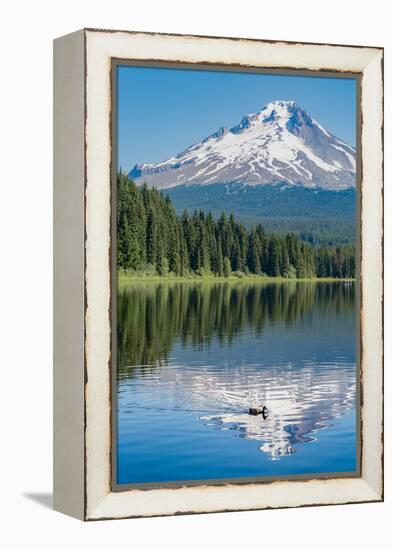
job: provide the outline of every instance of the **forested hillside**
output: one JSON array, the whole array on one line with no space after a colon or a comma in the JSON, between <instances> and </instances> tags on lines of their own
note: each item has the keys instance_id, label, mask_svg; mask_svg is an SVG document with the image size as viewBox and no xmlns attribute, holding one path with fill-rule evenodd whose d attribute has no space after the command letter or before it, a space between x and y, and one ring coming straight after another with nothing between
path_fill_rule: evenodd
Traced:
<instances>
[{"instance_id":1,"label":"forested hillside","mask_svg":"<svg viewBox=\"0 0 393 550\"><path fill-rule=\"evenodd\" d=\"M170 197L177 212L180 216L185 208L201 210L212 213L214 218L219 217L223 211L234 214L236 220L247 226L262 224L266 231L277 233L281 235L294 231L301 239L319 245L355 244L356 210L356 191L353 187L339 191L316 189L282 183L254 186L241 184L182 185L164 190Z\"/></svg>"},{"instance_id":2,"label":"forested hillside","mask_svg":"<svg viewBox=\"0 0 393 550\"><path fill-rule=\"evenodd\" d=\"M157 274L163 276L171 273L177 276L198 275L214 275L227 277L232 273L239 275L250 274L292 278L321 277L355 278L355 247L350 245L316 247L303 241L293 233L281 234L267 233L261 224L247 228L232 215L221 214L216 220L211 213L198 210L191 214L185 210L181 216L177 215L170 198L153 188L139 187L126 175L118 173L117 182L117 267L127 272Z\"/></svg>"}]
</instances>

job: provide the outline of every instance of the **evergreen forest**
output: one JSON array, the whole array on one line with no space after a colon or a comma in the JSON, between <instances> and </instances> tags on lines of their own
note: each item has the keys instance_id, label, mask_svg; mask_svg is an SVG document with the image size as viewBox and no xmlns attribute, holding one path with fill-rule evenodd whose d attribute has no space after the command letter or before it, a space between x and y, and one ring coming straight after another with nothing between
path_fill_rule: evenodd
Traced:
<instances>
[{"instance_id":1,"label":"evergreen forest","mask_svg":"<svg viewBox=\"0 0 393 550\"><path fill-rule=\"evenodd\" d=\"M134 275L185 276L245 277L254 275L295 279L310 278L355 278L355 245L343 244L335 246L319 246L303 240L295 233L267 232L261 223L249 227L223 211L216 219L210 212L199 210L190 213L185 209L181 216L177 214L170 197L155 189L143 185L139 187L126 175L119 172L117 176L117 269Z\"/></svg>"}]
</instances>

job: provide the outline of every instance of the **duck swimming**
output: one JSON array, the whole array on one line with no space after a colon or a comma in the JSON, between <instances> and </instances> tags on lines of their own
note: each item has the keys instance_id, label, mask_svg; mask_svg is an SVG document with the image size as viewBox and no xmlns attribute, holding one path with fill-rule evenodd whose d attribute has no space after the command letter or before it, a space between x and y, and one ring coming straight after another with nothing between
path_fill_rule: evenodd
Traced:
<instances>
[{"instance_id":1,"label":"duck swimming","mask_svg":"<svg viewBox=\"0 0 393 550\"><path fill-rule=\"evenodd\" d=\"M253 416L262 415L263 419L266 420L268 416L268 412L269 412L266 406L261 407L263 408L249 408L248 414Z\"/></svg>"}]
</instances>

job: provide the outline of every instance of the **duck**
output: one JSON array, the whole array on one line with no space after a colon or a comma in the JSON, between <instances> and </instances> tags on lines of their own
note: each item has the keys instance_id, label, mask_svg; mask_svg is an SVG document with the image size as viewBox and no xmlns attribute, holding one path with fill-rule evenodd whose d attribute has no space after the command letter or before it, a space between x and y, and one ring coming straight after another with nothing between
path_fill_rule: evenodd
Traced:
<instances>
[{"instance_id":1,"label":"duck","mask_svg":"<svg viewBox=\"0 0 393 550\"><path fill-rule=\"evenodd\" d=\"M266 420L268 416L268 412L269 412L266 406L265 405L261 408L249 408L248 414L253 416L262 415L263 419Z\"/></svg>"}]
</instances>

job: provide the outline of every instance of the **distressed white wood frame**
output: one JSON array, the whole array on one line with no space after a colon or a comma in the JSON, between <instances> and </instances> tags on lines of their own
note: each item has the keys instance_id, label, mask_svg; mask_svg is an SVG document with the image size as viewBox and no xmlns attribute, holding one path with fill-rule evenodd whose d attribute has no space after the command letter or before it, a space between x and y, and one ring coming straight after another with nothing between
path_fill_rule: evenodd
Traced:
<instances>
[{"instance_id":1,"label":"distressed white wood frame","mask_svg":"<svg viewBox=\"0 0 393 550\"><path fill-rule=\"evenodd\" d=\"M377 48L260 41L255 40L90 30L82 30L55 41L55 248L56 253L55 266L55 508L84 520L149 516L379 501L383 500L383 255L383 49ZM361 477L340 479L291 480L235 485L140 489L112 492L111 488L110 329L110 289L111 85L111 63L112 59L220 64L253 67L361 73L361 134L362 156L361 185L361 324Z\"/></svg>"}]
</instances>

